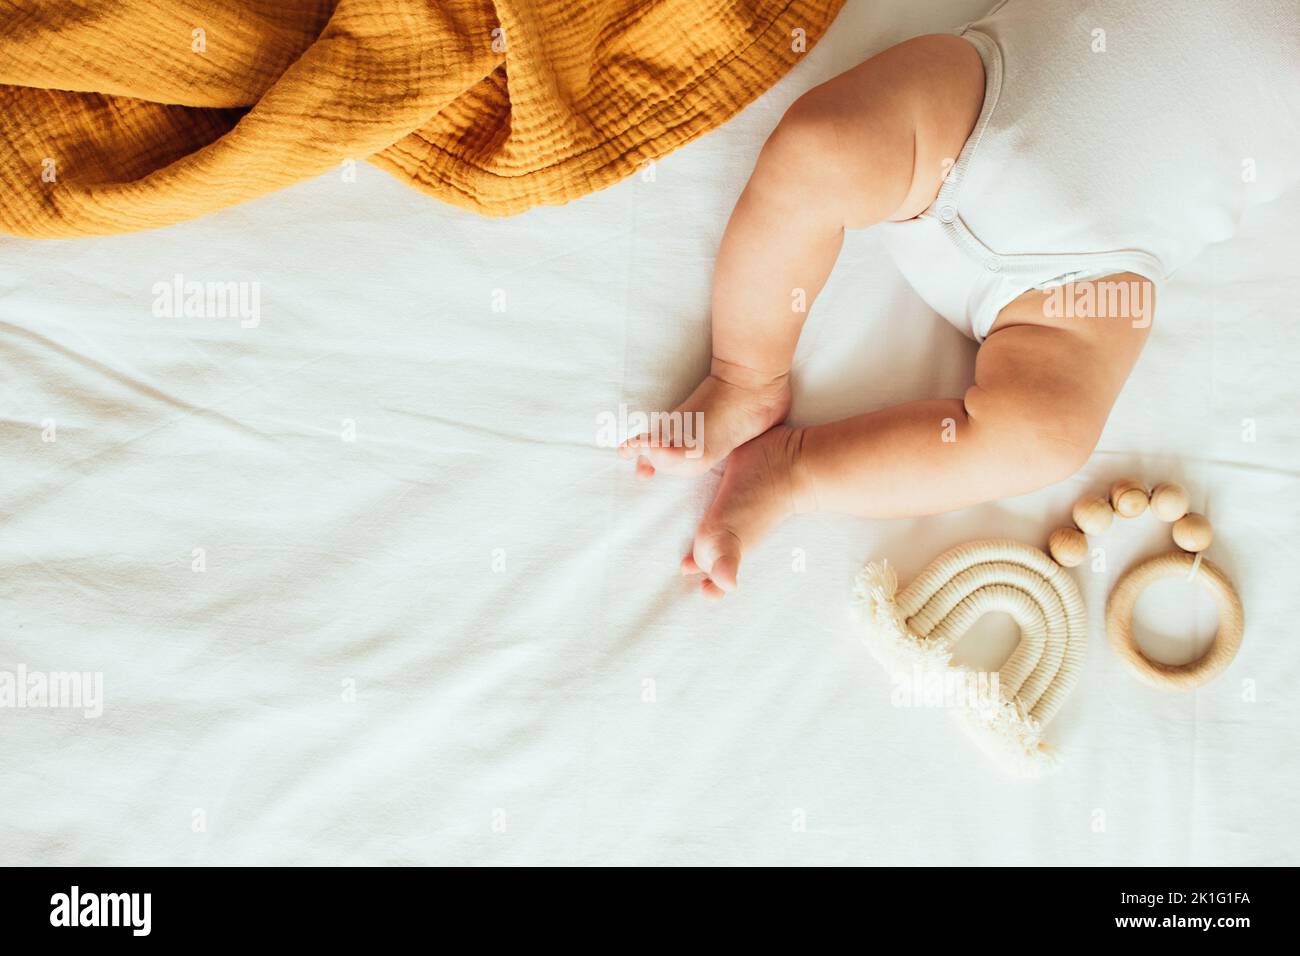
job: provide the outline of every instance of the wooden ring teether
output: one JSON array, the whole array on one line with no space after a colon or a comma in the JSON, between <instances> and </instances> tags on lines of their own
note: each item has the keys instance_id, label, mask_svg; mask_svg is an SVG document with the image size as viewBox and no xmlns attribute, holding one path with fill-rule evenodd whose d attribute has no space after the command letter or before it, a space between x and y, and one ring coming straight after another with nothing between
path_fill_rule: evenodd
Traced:
<instances>
[{"instance_id":1,"label":"wooden ring teether","mask_svg":"<svg viewBox=\"0 0 1300 956\"><path fill-rule=\"evenodd\" d=\"M1102 534L1110 527L1114 513L1132 519L1149 509L1160 520L1171 524L1174 543L1181 549L1154 556L1125 571L1109 596L1106 611L1106 629L1109 643L1140 679L1152 686L1182 691L1203 685L1223 671L1236 656L1245 629L1242 601L1224 570L1200 556L1213 540L1213 530L1206 516L1188 511L1187 490L1173 482L1161 482L1149 493L1136 479L1120 479L1111 486L1108 497L1091 496L1078 500L1071 513L1077 528L1058 528L1048 541L1051 556L1065 568L1079 565L1086 555L1086 535ZM1142 652L1132 633L1132 613L1142 592L1155 581L1180 576L1199 579L1210 588L1219 610L1219 624L1213 646L1199 659L1182 665L1169 665L1151 660Z\"/></svg>"},{"instance_id":2,"label":"wooden ring teether","mask_svg":"<svg viewBox=\"0 0 1300 956\"><path fill-rule=\"evenodd\" d=\"M1204 685L1225 670L1238 653L1244 630L1244 610L1239 596L1227 575L1216 565L1200 556L1178 551L1172 551L1149 558L1130 569L1122 576L1108 598L1105 615L1107 636L1111 646L1140 679L1151 686L1164 689L1187 690ZM1207 652L1195 661L1178 665L1163 664L1146 657L1133 636L1132 615L1140 595L1154 582L1170 578L1191 576L1207 585L1218 607L1219 619L1218 629L1213 643Z\"/></svg>"}]
</instances>

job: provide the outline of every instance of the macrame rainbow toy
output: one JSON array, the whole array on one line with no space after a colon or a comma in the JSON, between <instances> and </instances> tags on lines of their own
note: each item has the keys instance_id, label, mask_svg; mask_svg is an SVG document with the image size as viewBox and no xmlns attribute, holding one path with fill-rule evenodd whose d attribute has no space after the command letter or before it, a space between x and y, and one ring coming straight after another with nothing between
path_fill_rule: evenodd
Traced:
<instances>
[{"instance_id":1,"label":"macrame rainbow toy","mask_svg":"<svg viewBox=\"0 0 1300 956\"><path fill-rule=\"evenodd\" d=\"M1043 729L1057 712L1078 680L1086 649L1087 619L1078 588L1067 572L1042 551L1011 539L973 541L945 552L900 592L895 572L886 561L868 564L858 576L857 595L867 623L868 647L897 683L951 678L954 673L976 683L976 675L967 668L950 664L955 644L980 617L993 610L1009 613L1020 627L1022 639L1010 658L986 685L993 690L956 709L978 743L1014 774L1034 776L1056 765L1056 753L1043 738Z\"/></svg>"},{"instance_id":2,"label":"macrame rainbow toy","mask_svg":"<svg viewBox=\"0 0 1300 956\"><path fill-rule=\"evenodd\" d=\"M1228 667L1239 649L1245 625L1240 597L1224 571L1201 556L1214 537L1205 516L1189 512L1187 491L1173 482L1160 483L1150 491L1131 478L1113 483L1108 497L1085 497L1073 506L1074 526L1055 530L1049 541L1050 553L1010 539L972 541L943 553L902 590L888 561L868 563L859 574L855 593L866 625L866 645L899 686L965 687L969 692L947 701L978 743L1013 774L1035 777L1058 766L1060 757L1044 738L1044 731L1078 681L1086 652L1087 615L1077 586L1065 568L1079 565L1087 553L1087 537L1107 532L1115 516L1132 519L1148 511L1171 526L1177 548L1139 562L1120 577L1106 605L1107 640L1123 662L1147 685L1168 690L1189 690L1207 683ZM1219 628L1209 652L1188 664L1170 665L1147 659L1132 634L1132 614L1140 594L1153 582L1174 576L1201 581L1210 591L1219 609ZM994 674L981 674L951 662L956 644L978 619L992 611L1008 612L1020 627L1021 640L1009 659Z\"/></svg>"}]
</instances>

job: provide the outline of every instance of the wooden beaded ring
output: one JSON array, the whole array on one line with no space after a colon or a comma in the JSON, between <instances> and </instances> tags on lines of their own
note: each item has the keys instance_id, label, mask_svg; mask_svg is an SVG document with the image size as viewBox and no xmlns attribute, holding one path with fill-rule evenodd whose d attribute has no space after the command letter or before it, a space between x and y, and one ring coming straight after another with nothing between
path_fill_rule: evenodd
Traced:
<instances>
[{"instance_id":1,"label":"wooden beaded ring","mask_svg":"<svg viewBox=\"0 0 1300 956\"><path fill-rule=\"evenodd\" d=\"M1127 571L1112 591L1106 606L1106 630L1109 644L1141 680L1151 686L1163 689L1187 690L1201 686L1220 674L1234 659L1240 646L1244 629L1244 614L1240 599L1230 579L1218 566L1200 556L1178 551L1170 551L1147 559ZM1176 577L1188 577L1197 572L1199 580L1208 585L1218 607L1219 621L1217 633L1209 650L1199 659L1180 665L1170 665L1151 660L1142 652L1132 633L1132 614L1140 594L1155 581Z\"/></svg>"},{"instance_id":2,"label":"wooden beaded ring","mask_svg":"<svg viewBox=\"0 0 1300 956\"><path fill-rule=\"evenodd\" d=\"M1110 527L1115 513L1126 518L1137 517L1148 508L1161 520L1172 524L1173 541L1183 550L1156 555L1127 570L1114 587L1106 606L1106 630L1109 644L1141 680L1154 687L1181 691L1204 685L1226 669L1238 652L1244 631L1244 611L1238 594L1226 572L1200 555L1213 540L1213 529L1205 516L1188 511L1188 492L1176 483L1163 482L1149 492L1135 479L1120 479L1111 486L1109 498L1085 497L1075 504L1072 514L1076 527L1057 529L1048 540L1051 556L1064 567L1078 566L1087 554L1086 534L1101 534ZM1132 634L1132 613L1142 592L1156 581L1181 575L1189 580L1198 578L1209 587L1218 607L1219 625L1210 649L1195 661L1180 665L1170 665L1151 660L1141 650Z\"/></svg>"}]
</instances>

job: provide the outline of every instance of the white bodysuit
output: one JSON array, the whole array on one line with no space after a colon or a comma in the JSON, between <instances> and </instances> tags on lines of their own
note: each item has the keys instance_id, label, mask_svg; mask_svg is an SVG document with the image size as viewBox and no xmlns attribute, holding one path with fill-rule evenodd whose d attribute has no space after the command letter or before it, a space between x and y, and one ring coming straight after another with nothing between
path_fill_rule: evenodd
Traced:
<instances>
[{"instance_id":1,"label":"white bodysuit","mask_svg":"<svg viewBox=\"0 0 1300 956\"><path fill-rule=\"evenodd\" d=\"M932 308L981 342L1004 306L1028 290L1129 271L1160 282L1209 245L1232 236L1246 208L1274 198L1300 179L1300 0L1005 0L962 32L984 59L986 96L976 125L932 205L916 219L880 225L887 247L907 279Z\"/></svg>"}]
</instances>

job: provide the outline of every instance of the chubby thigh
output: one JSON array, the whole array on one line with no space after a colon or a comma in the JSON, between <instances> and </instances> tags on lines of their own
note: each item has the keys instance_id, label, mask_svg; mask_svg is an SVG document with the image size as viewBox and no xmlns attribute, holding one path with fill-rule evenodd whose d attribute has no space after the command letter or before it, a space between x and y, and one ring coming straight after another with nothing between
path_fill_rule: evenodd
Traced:
<instances>
[{"instance_id":1,"label":"chubby thigh","mask_svg":"<svg viewBox=\"0 0 1300 956\"><path fill-rule=\"evenodd\" d=\"M975 385L966 396L972 415L995 413L997 405L1031 403L1044 413L1043 418L1073 442L1090 448L1095 442L1148 337L1155 310L1155 282L1135 273L1122 273L1025 292L1002 309L977 357Z\"/></svg>"}]
</instances>

